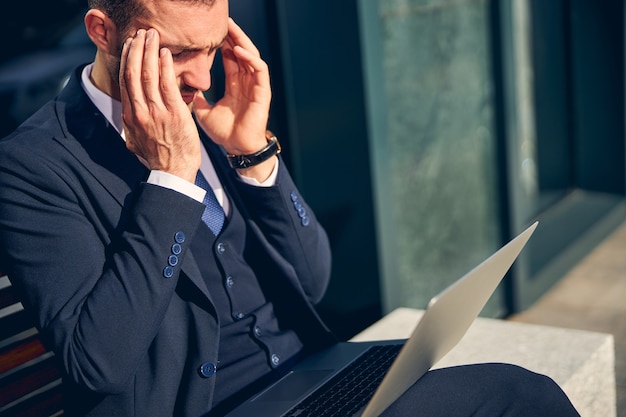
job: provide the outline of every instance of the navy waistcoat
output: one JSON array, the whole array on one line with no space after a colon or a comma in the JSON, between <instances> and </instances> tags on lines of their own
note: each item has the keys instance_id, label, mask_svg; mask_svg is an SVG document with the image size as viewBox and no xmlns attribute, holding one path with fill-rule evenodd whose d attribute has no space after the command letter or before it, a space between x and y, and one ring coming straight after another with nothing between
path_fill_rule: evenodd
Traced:
<instances>
[{"instance_id":1,"label":"navy waistcoat","mask_svg":"<svg viewBox=\"0 0 626 417\"><path fill-rule=\"evenodd\" d=\"M220 325L220 342L214 398L214 406L227 399L236 400L236 394L281 366L299 353L304 346L294 331L283 327L276 316L271 299L267 299L256 273L246 261L247 238L246 224L236 206L231 203L231 212L220 234L216 238L204 223L200 225L192 243L191 249L199 265L217 311Z\"/></svg>"}]
</instances>

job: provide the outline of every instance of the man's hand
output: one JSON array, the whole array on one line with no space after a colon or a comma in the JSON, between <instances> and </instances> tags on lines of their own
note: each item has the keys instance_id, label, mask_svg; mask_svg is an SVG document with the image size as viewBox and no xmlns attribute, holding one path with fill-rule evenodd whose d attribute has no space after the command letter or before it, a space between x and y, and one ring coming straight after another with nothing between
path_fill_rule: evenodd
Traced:
<instances>
[{"instance_id":1,"label":"man's hand","mask_svg":"<svg viewBox=\"0 0 626 417\"><path fill-rule=\"evenodd\" d=\"M120 82L123 117L127 148L146 161L150 169L164 171L193 182L200 165L201 157L198 131L188 107L183 100L177 83L172 56L168 49L159 47L159 33L153 29L146 30L140 29L134 37L128 39L124 44L121 58L120 73Z\"/></svg>"},{"instance_id":2,"label":"man's hand","mask_svg":"<svg viewBox=\"0 0 626 417\"><path fill-rule=\"evenodd\" d=\"M251 40L233 20L229 18L228 35L221 49L225 73L225 93L223 98L213 105L209 104L200 92L196 96L193 103L193 109L201 126L214 141L223 146L228 153L238 155L255 153L267 145L265 136L271 99L271 90L268 66L262 59L259 52ZM241 173L256 178L261 181L268 177L276 162L275 157L259 165L248 169Z\"/></svg>"}]
</instances>

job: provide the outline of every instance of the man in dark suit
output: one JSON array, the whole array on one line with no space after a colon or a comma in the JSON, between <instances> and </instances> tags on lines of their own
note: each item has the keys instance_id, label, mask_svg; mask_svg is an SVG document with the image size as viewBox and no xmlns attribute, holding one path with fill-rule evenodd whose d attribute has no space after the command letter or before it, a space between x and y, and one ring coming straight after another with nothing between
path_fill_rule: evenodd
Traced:
<instances>
[{"instance_id":1,"label":"man in dark suit","mask_svg":"<svg viewBox=\"0 0 626 417\"><path fill-rule=\"evenodd\" d=\"M87 32L99 50L93 63L77 69L64 90L0 144L0 256L14 285L21 291L27 309L34 313L39 330L64 367L68 415L111 416L194 416L219 415L273 379L301 356L336 341L313 309L325 292L330 273L330 251L326 234L303 199L278 155L280 148L276 138L266 130L271 95L268 68L249 38L228 16L228 0L138 0L132 1L92 0L85 21ZM404 414L407 405L448 414L446 404L453 403L470 414L487 402L499 413L506 409L544 409L548 415L575 413L563 393L551 381L517 368L495 366L483 368L468 367L429 374L389 415ZM210 70L218 48L223 56L226 84L225 97L210 105L201 93L211 87ZM463 387L482 384L480 395ZM459 395L451 402L442 385ZM496 394L498 401L485 401Z\"/></svg>"}]
</instances>

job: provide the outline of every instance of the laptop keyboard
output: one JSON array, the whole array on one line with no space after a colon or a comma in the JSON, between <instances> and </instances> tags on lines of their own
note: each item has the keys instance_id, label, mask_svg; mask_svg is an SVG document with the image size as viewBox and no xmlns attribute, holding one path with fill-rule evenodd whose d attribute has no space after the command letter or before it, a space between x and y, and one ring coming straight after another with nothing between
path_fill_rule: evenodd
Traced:
<instances>
[{"instance_id":1,"label":"laptop keyboard","mask_svg":"<svg viewBox=\"0 0 626 417\"><path fill-rule=\"evenodd\" d=\"M328 381L312 394L284 415L284 417L349 417L365 406L382 380L401 348L402 344L386 345L372 346L342 371Z\"/></svg>"}]
</instances>

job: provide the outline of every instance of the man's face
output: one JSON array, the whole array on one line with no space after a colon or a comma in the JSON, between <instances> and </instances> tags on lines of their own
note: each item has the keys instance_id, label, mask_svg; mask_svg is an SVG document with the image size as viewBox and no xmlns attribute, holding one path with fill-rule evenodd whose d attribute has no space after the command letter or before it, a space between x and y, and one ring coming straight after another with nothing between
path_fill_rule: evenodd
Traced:
<instances>
[{"instance_id":1,"label":"man's face","mask_svg":"<svg viewBox=\"0 0 626 417\"><path fill-rule=\"evenodd\" d=\"M160 46L168 48L172 53L178 85L184 101L189 105L192 101L196 92L208 90L211 85L211 76L210 71L213 64L216 52L226 39L228 32L228 0L216 0L211 5L200 2L161 0L141 0L147 12L146 16L134 19L127 34L119 38L122 43L127 36L133 36L140 27L144 29L155 28L160 34ZM117 67L119 72L119 63Z\"/></svg>"}]
</instances>

